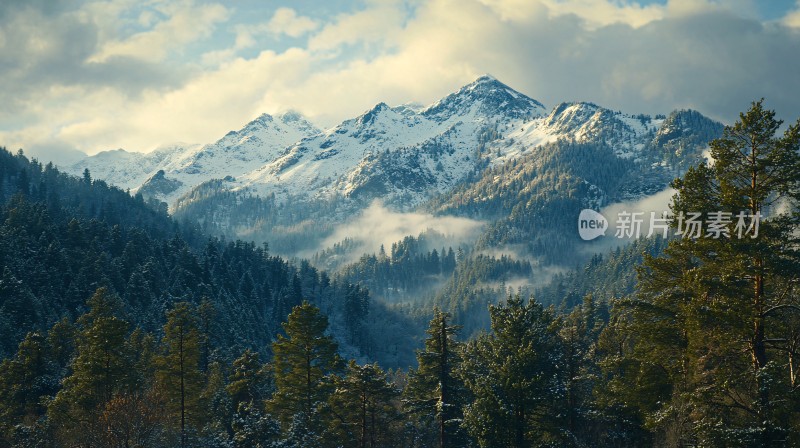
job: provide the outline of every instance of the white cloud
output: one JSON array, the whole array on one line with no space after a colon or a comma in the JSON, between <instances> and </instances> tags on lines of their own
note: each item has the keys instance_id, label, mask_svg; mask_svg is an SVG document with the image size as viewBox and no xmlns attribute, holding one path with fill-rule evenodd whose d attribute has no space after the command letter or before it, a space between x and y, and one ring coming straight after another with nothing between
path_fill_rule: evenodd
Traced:
<instances>
[{"instance_id":1,"label":"white cloud","mask_svg":"<svg viewBox=\"0 0 800 448\"><path fill-rule=\"evenodd\" d=\"M582 243L579 249L586 254L604 253L615 248L625 246L637 238L646 238L650 232L651 219L662 219L665 211L669 216L672 198L676 192L673 188L668 188L652 195L633 201L626 201L610 204L598 211L607 219L609 225L604 235L594 240ZM653 237L664 238L663 227L667 223L663 221L654 221ZM616 237L618 230L623 237ZM627 236L630 232L633 238Z\"/></svg>"},{"instance_id":2,"label":"white cloud","mask_svg":"<svg viewBox=\"0 0 800 448\"><path fill-rule=\"evenodd\" d=\"M375 201L367 208L352 220L337 227L329 237L321 244L320 249L327 248L346 239L351 239L362 247L364 253L377 253L381 244L388 251L392 243L400 241L406 236L416 236L431 229L448 239L450 244L456 246L464 242L471 242L478 236L485 223L462 217L445 216L439 217L422 213L405 213L395 212L385 208L379 201ZM351 254L356 258L361 254Z\"/></svg>"},{"instance_id":3,"label":"white cloud","mask_svg":"<svg viewBox=\"0 0 800 448\"><path fill-rule=\"evenodd\" d=\"M800 0L796 2L795 8L791 11L783 18L782 23L786 26L794 28L800 28Z\"/></svg>"},{"instance_id":4,"label":"white cloud","mask_svg":"<svg viewBox=\"0 0 800 448\"><path fill-rule=\"evenodd\" d=\"M302 16L298 16L295 10L291 8L283 7L277 9L271 19L267 24L267 29L274 34L284 34L295 38L300 37L314 30L318 27L318 23L309 17Z\"/></svg>"},{"instance_id":5,"label":"white cloud","mask_svg":"<svg viewBox=\"0 0 800 448\"><path fill-rule=\"evenodd\" d=\"M634 219L632 215L636 213L641 213L641 215L635 215L641 220L640 229L641 230L640 237L645 237L650 233L651 213L655 213L655 218L661 218L664 213L669 213L673 196L676 194L676 189L668 188L662 191L646 197L633 201L628 201L610 204L599 211L609 222L609 227L606 233L606 238L611 238L620 239L614 236L619 230L621 234L625 235L622 230L628 232L633 228L627 224L623 224L619 221L627 219L620 213L625 213L632 214L627 216L631 218L628 222L633 223ZM663 230L657 227L653 229L653 235L658 235L663 237Z\"/></svg>"},{"instance_id":6,"label":"white cloud","mask_svg":"<svg viewBox=\"0 0 800 448\"><path fill-rule=\"evenodd\" d=\"M128 56L147 61L157 62L162 61L169 56L171 52L180 51L184 46L202 38L208 38L218 23L226 21L231 13L221 4L205 4L197 5L191 0L186 0L179 2L169 2L157 5L155 9L167 18L158 22L153 11L143 11L139 17L139 23L152 28L123 39L115 39L106 41L100 50L91 60L98 62L105 61L114 56Z\"/></svg>"},{"instance_id":7,"label":"white cloud","mask_svg":"<svg viewBox=\"0 0 800 448\"><path fill-rule=\"evenodd\" d=\"M316 51L331 50L343 45L359 43L372 44L385 44L397 38L404 21L407 17L407 12L402 9L400 4L393 2L379 2L366 9L353 13L340 15L309 40L309 49Z\"/></svg>"},{"instance_id":8,"label":"white cloud","mask_svg":"<svg viewBox=\"0 0 800 448\"><path fill-rule=\"evenodd\" d=\"M214 3L156 2L143 10L134 0L88 3L78 10L49 16L26 8L5 14L0 36L0 47L6 62L0 69L0 101L10 106L1 114L0 145L28 147L37 142L56 141L91 152L118 147L142 151L175 141L211 142L260 113L294 108L327 126L366 110L381 100L394 105L410 101L431 102L486 72L552 107L559 101L584 100L634 113L666 113L676 108L693 107L717 119L731 120L754 99L764 96L780 117L791 121L800 114L800 79L793 75L800 67L796 54L800 41L791 13L782 22L764 23L752 17L753 1L730 2L671 0L665 5L640 6L633 2L602 0L460 0L434 0L409 4L390 1L369 2L360 9L317 22L290 8L281 8L257 23L235 22L236 11ZM264 49L265 42L284 43L283 36L309 36L301 48Z\"/></svg>"},{"instance_id":9,"label":"white cloud","mask_svg":"<svg viewBox=\"0 0 800 448\"><path fill-rule=\"evenodd\" d=\"M215 70L194 78L181 88L167 93L147 92L139 101L131 101L124 98L104 95L104 100L95 102L109 112L96 114L90 118L64 126L58 136L68 141L79 141L82 147L93 148L91 152L123 146L137 150L150 150L162 143L179 141L181 136L188 136L194 142L211 142L222 137L228 130L237 129L263 111L259 106L270 101L264 101L264 93L279 89L302 75L309 69L309 59L305 50L293 49L279 54L270 51L262 52L257 58L250 60L239 58Z\"/></svg>"},{"instance_id":10,"label":"white cloud","mask_svg":"<svg viewBox=\"0 0 800 448\"><path fill-rule=\"evenodd\" d=\"M659 4L654 4L642 6L637 3L624 3L605 0L579 0L567 2L559 0L543 0L553 17L568 14L577 15L593 28L615 24L625 24L634 27L640 27L655 20L662 19L665 15L665 7Z\"/></svg>"}]
</instances>

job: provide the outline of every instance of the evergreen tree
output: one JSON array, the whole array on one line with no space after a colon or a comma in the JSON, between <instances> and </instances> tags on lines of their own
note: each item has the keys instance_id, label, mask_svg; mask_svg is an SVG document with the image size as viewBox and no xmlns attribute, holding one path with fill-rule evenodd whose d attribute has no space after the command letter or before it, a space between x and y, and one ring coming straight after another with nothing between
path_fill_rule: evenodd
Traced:
<instances>
[{"instance_id":1,"label":"evergreen tree","mask_svg":"<svg viewBox=\"0 0 800 448\"><path fill-rule=\"evenodd\" d=\"M234 422L236 422L235 409L232 404L232 400L226 390L227 380L225 365L216 361L210 364L205 372L206 381L203 389L200 394L197 407L199 411L197 420L195 424L202 435L202 440L208 441L209 444L214 445L215 441L229 440L231 432L235 432Z\"/></svg>"},{"instance_id":2,"label":"evergreen tree","mask_svg":"<svg viewBox=\"0 0 800 448\"><path fill-rule=\"evenodd\" d=\"M482 335L467 344L462 370L464 382L476 399L465 408L465 426L481 447L504 447L527 448L538 444L556 443L560 438L556 412L557 401L561 399L564 387L560 372L562 362L561 351L552 313L533 300L525 302L517 296L508 298L505 305L490 306L491 324L492 333Z\"/></svg>"},{"instance_id":3,"label":"evergreen tree","mask_svg":"<svg viewBox=\"0 0 800 448\"><path fill-rule=\"evenodd\" d=\"M231 398L234 409L238 408L240 404L254 405L259 406L268 396L271 391L272 381L272 373L271 366L261 364L258 353L247 349L242 354L240 357L233 361L226 389Z\"/></svg>"},{"instance_id":4,"label":"evergreen tree","mask_svg":"<svg viewBox=\"0 0 800 448\"><path fill-rule=\"evenodd\" d=\"M408 409L420 418L427 416L434 416L438 427L437 434L438 446L444 448L449 447L464 446L464 435L460 424L463 416L461 410L467 399L467 392L461 379L456 375L462 361L461 353L462 347L455 337L460 327L447 324L451 316L435 307L434 316L426 332L429 336L425 341L425 348L417 353L418 368L409 373L407 386L405 390L405 397Z\"/></svg>"},{"instance_id":5,"label":"evergreen tree","mask_svg":"<svg viewBox=\"0 0 800 448\"><path fill-rule=\"evenodd\" d=\"M274 444L274 448L296 448L319 447L323 446L324 441L318 431L319 423L316 421L319 416L316 412L310 415L300 412L290 419L288 428L284 431L285 435L281 440Z\"/></svg>"},{"instance_id":6,"label":"evergreen tree","mask_svg":"<svg viewBox=\"0 0 800 448\"><path fill-rule=\"evenodd\" d=\"M162 342L163 353L156 358L156 377L166 401L167 410L180 430L181 447L187 446L187 425L200 420L202 410L199 406L201 392L204 385L204 377L200 369L202 336L198 328L197 315L196 310L189 303L181 302L176 304L172 310L167 313L167 321L164 327L164 336Z\"/></svg>"},{"instance_id":7,"label":"evergreen tree","mask_svg":"<svg viewBox=\"0 0 800 448\"><path fill-rule=\"evenodd\" d=\"M606 322L602 318L600 311L592 295L586 295L582 304L578 306L569 314L558 319L559 334L563 350L564 374L564 398L561 412L566 418L562 426L566 435L577 445L597 442L599 435L604 432L598 427L601 423L596 421L597 410L595 408L593 395L599 375L599 369L596 356L596 342Z\"/></svg>"},{"instance_id":8,"label":"evergreen tree","mask_svg":"<svg viewBox=\"0 0 800 448\"><path fill-rule=\"evenodd\" d=\"M43 403L54 396L59 386L59 379L57 365L52 361L45 338L37 333L29 333L20 344L16 355L12 358L6 359L0 362L0 442L11 438L14 422L23 422L27 425L32 425L43 415L45 410Z\"/></svg>"},{"instance_id":9,"label":"evergreen tree","mask_svg":"<svg viewBox=\"0 0 800 448\"><path fill-rule=\"evenodd\" d=\"M266 414L253 403L241 403L238 410L234 415L232 425L234 433L233 438L234 447L239 448L274 448L280 435L280 424L270 416Z\"/></svg>"},{"instance_id":10,"label":"evergreen tree","mask_svg":"<svg viewBox=\"0 0 800 448\"><path fill-rule=\"evenodd\" d=\"M325 334L328 326L328 319L316 307L307 302L294 307L283 326L286 336L280 335L272 345L274 355L273 364L276 390L267 407L281 422L284 428L289 428L296 415L309 416L317 414L327 401L333 389L333 383L330 375L339 369L340 361L337 351L337 345L333 338ZM304 422L295 421L295 425L316 423L303 420Z\"/></svg>"},{"instance_id":11,"label":"evergreen tree","mask_svg":"<svg viewBox=\"0 0 800 448\"><path fill-rule=\"evenodd\" d=\"M392 428L399 417L399 413L395 406L399 391L389 383L385 372L375 364L360 366L351 360L344 377L335 379L336 388L330 399L334 430L344 445L366 448L386 447L392 444Z\"/></svg>"},{"instance_id":12,"label":"evergreen tree","mask_svg":"<svg viewBox=\"0 0 800 448\"><path fill-rule=\"evenodd\" d=\"M665 421L663 415L675 415L670 426L658 429L682 434L677 442L716 445L769 446L796 443L798 398L794 381L797 357L794 342L800 319L800 303L791 291L800 271L797 202L800 197L800 121L778 136L782 121L775 119L775 112L763 108L763 100L755 103L733 126L726 127L722 137L710 143L714 166L700 165L673 183L677 191L672 204L676 216L687 217L698 211L707 225L699 235L686 235L670 244L663 258L649 258L641 277L642 292L632 304L631 326L637 347L629 354L634 361L664 377L661 392L652 396L642 409L654 424ZM673 224L679 232L689 233L687 223L676 218ZM711 221L723 221L715 233L707 224Z\"/></svg>"},{"instance_id":13,"label":"evergreen tree","mask_svg":"<svg viewBox=\"0 0 800 448\"><path fill-rule=\"evenodd\" d=\"M115 394L129 392L135 384L135 373L133 369L133 354L127 338L129 326L127 322L117 317L120 299L106 288L99 288L87 303L90 310L78 319L78 338L76 344L76 356L72 364L72 374L64 380L62 387L49 407L47 416L68 433L63 434L64 438L82 437L75 424L94 421L105 405Z\"/></svg>"}]
</instances>

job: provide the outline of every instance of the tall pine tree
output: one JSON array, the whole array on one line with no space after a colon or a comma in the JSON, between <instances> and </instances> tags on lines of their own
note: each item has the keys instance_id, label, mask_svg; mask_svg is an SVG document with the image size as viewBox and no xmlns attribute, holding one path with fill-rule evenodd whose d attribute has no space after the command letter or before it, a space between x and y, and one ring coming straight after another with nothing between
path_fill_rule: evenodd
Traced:
<instances>
[{"instance_id":1,"label":"tall pine tree","mask_svg":"<svg viewBox=\"0 0 800 448\"><path fill-rule=\"evenodd\" d=\"M344 445L362 448L374 448L392 445L393 427L399 419L399 413L396 402L399 392L388 380L385 372L376 364L359 365L350 360L344 378L337 378L335 382L336 388L330 400L333 417L333 431L337 434Z\"/></svg>"},{"instance_id":2,"label":"tall pine tree","mask_svg":"<svg viewBox=\"0 0 800 448\"><path fill-rule=\"evenodd\" d=\"M463 375L466 384L475 397L474 401L466 407L464 423L472 436L476 438L480 446L486 448L503 447L526 448L538 443L556 443L560 438L556 410L563 393L564 384L559 371L562 365L561 350L552 313L533 300L525 301L517 296L508 298L505 305L490 306L491 333L482 335L467 345L465 352Z\"/></svg>"},{"instance_id":3,"label":"tall pine tree","mask_svg":"<svg viewBox=\"0 0 800 448\"><path fill-rule=\"evenodd\" d=\"M166 401L167 408L180 430L180 441L182 447L188 446L187 425L200 419L200 395L204 386L204 374L200 371L202 335L199 329L196 309L185 301L176 304L172 310L167 313L167 321L164 327L164 336L162 341L163 353L156 358L156 377Z\"/></svg>"},{"instance_id":4,"label":"tall pine tree","mask_svg":"<svg viewBox=\"0 0 800 448\"><path fill-rule=\"evenodd\" d=\"M272 345L274 356L273 365L276 390L272 398L268 403L268 408L281 422L284 428L289 428L296 415L302 415L300 419L312 425L316 423L307 420L325 405L333 389L333 382L330 375L339 369L341 362L337 352L338 346L331 336L325 334L329 322L318 308L304 301L302 304L294 307L283 326L286 336L280 335Z\"/></svg>"},{"instance_id":5,"label":"tall pine tree","mask_svg":"<svg viewBox=\"0 0 800 448\"><path fill-rule=\"evenodd\" d=\"M405 390L405 401L410 412L419 418L434 417L436 422L438 446L443 448L463 446L465 435L461 427L462 415L462 407L466 403L468 393L457 373L462 363L462 344L455 339L459 327L448 324L451 315L434 308L434 316L427 330L428 337L425 341L424 349L417 352L418 368L409 372L408 384Z\"/></svg>"},{"instance_id":6,"label":"tall pine tree","mask_svg":"<svg viewBox=\"0 0 800 448\"><path fill-rule=\"evenodd\" d=\"M80 317L78 321L79 330L76 345L76 357L72 364L72 374L64 380L63 386L49 406L48 417L66 432L61 435L67 439L81 438L80 429L85 423L94 421L110 399L117 394L123 394L132 390L136 383L136 377L133 367L133 354L127 337L129 326L127 322L117 317L119 310L119 298L106 288L99 288L87 303L90 308L89 312Z\"/></svg>"},{"instance_id":7,"label":"tall pine tree","mask_svg":"<svg viewBox=\"0 0 800 448\"><path fill-rule=\"evenodd\" d=\"M672 427L684 427L677 443L697 443L715 445L782 446L789 439L796 444L798 399L794 379L797 360L796 334L800 320L800 303L794 290L800 274L800 217L797 213L800 196L800 121L779 135L782 123L773 111L765 109L761 100L739 116L739 120L709 145L714 166L700 165L673 183L677 191L672 206L677 217L699 212L707 227L698 235L690 236L686 220L675 219L674 226L685 235L670 245L664 257L648 260L641 279L642 292L632 304L632 328L639 347L631 354L640 364L660 370L667 381L646 410L655 422L664 421L663 415L679 414Z\"/></svg>"}]
</instances>

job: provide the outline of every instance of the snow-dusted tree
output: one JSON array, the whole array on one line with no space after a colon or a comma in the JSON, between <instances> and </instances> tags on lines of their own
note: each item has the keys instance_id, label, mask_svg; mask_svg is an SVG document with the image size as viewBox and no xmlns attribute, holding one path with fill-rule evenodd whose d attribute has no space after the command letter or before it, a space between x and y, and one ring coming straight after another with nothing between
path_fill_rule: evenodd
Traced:
<instances>
[{"instance_id":1,"label":"snow-dusted tree","mask_svg":"<svg viewBox=\"0 0 800 448\"><path fill-rule=\"evenodd\" d=\"M677 219L673 224L686 235L670 244L664 256L648 260L641 276L641 292L631 304L632 316L630 329L637 345L629 354L630 361L640 364L639 372L651 372L661 386L641 401L641 409L656 430L678 434L676 443L765 446L800 443L797 434L798 389L796 379L800 309L796 286L800 276L800 216L797 212L800 195L800 121L779 135L782 122L759 100L733 125L725 128L723 136L709 143L714 165L701 164L673 183L677 191L672 207L677 216L698 212L707 226L692 236L688 224ZM642 383L629 377L629 385Z\"/></svg>"},{"instance_id":2,"label":"snow-dusted tree","mask_svg":"<svg viewBox=\"0 0 800 448\"><path fill-rule=\"evenodd\" d=\"M351 360L347 368L346 375L342 378L337 378L335 384L336 388L330 399L330 408L333 415L332 430L345 445L363 448L373 448L389 446L392 444L393 427L399 419L399 412L396 399L399 395L399 391L389 383L385 372L376 364L359 365Z\"/></svg>"},{"instance_id":3,"label":"snow-dusted tree","mask_svg":"<svg viewBox=\"0 0 800 448\"><path fill-rule=\"evenodd\" d=\"M298 413L307 416L314 414L320 407L325 405L333 389L333 382L330 375L338 369L341 362L337 352L338 346L331 336L325 335L328 325L327 317L316 307L305 301L301 305L295 306L283 327L287 336L280 335L272 345L274 356L273 367L276 390L273 396L267 403L268 410L280 420L284 428L288 428Z\"/></svg>"},{"instance_id":4,"label":"snow-dusted tree","mask_svg":"<svg viewBox=\"0 0 800 448\"><path fill-rule=\"evenodd\" d=\"M418 368L409 372L408 383L404 392L406 408L419 419L434 417L436 421L438 446L443 448L463 446L465 435L461 427L462 409L467 400L468 393L463 382L456 374L462 363L462 344L457 341L455 337L459 327L447 324L451 315L436 308L428 329L424 349L417 352Z\"/></svg>"},{"instance_id":5,"label":"snow-dusted tree","mask_svg":"<svg viewBox=\"0 0 800 448\"><path fill-rule=\"evenodd\" d=\"M156 377L166 400L167 410L180 430L181 446L187 446L187 425L191 422L198 422L202 411L199 406L201 393L206 379L200 369L202 336L199 330L196 309L186 302L179 302L167 315L167 322L164 327L164 337L162 341L163 353L156 358Z\"/></svg>"},{"instance_id":6,"label":"snow-dusted tree","mask_svg":"<svg viewBox=\"0 0 800 448\"><path fill-rule=\"evenodd\" d=\"M556 410L558 401L562 399L564 386L560 370L562 362L558 336L551 311L545 309L533 300L525 301L518 296L508 298L504 305L490 306L491 333L482 335L467 344L462 368L465 384L474 395L474 401L466 407L464 414L464 426L483 448L503 447L526 448L538 443L556 443L560 437Z\"/></svg>"},{"instance_id":7,"label":"snow-dusted tree","mask_svg":"<svg viewBox=\"0 0 800 448\"><path fill-rule=\"evenodd\" d=\"M105 288L99 288L88 302L90 311L78 319L79 331L76 346L77 355L72 364L72 374L64 380L63 386L49 406L48 416L65 432L62 436L68 439L73 437L80 438L84 436L79 429L81 424L96 419L99 411L104 408L104 404L117 394L130 391L135 385L136 376L133 367L133 355L127 336L129 326L127 322L118 318L119 302L118 297Z\"/></svg>"}]
</instances>

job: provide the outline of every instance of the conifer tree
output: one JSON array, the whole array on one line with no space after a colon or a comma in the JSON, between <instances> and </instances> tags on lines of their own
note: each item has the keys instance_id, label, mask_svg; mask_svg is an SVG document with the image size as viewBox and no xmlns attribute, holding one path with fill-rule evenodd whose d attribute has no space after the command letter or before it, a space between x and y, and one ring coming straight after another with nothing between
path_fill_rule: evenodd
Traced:
<instances>
[{"instance_id":1,"label":"conifer tree","mask_svg":"<svg viewBox=\"0 0 800 448\"><path fill-rule=\"evenodd\" d=\"M29 333L21 343L15 356L4 360L0 364L0 441L9 436L13 427L13 422L24 422L30 425L45 413L41 402L52 396L57 392L59 379L55 370L56 366L52 361L45 338L37 333Z\"/></svg>"},{"instance_id":2,"label":"conifer tree","mask_svg":"<svg viewBox=\"0 0 800 448\"><path fill-rule=\"evenodd\" d=\"M240 404L254 404L260 406L267 397L272 381L272 372L270 366L261 364L258 353L247 349L242 354L240 357L233 361L226 389L231 398L234 411L238 408Z\"/></svg>"},{"instance_id":3,"label":"conifer tree","mask_svg":"<svg viewBox=\"0 0 800 448\"><path fill-rule=\"evenodd\" d=\"M673 183L677 193L672 202L675 215L686 217L698 211L707 225L699 235L686 235L670 244L664 257L648 260L641 279L642 292L632 304L632 327L639 347L631 355L641 364L667 373L663 391L652 398L650 416L683 411L673 427L685 427L681 441L699 440L703 443L748 443L754 446L768 446L783 443L789 434L797 433L796 408L798 401L792 377L796 364L796 348L791 344L800 316L800 303L793 291L800 272L800 246L797 208L800 197L800 121L779 135L782 123L771 110L765 109L761 100L757 102L709 146L714 165L701 164ZM675 231L687 233L687 224L675 218ZM707 226L710 221L723 221L716 233Z\"/></svg>"},{"instance_id":4,"label":"conifer tree","mask_svg":"<svg viewBox=\"0 0 800 448\"><path fill-rule=\"evenodd\" d=\"M462 346L455 338L460 327L449 324L450 314L434 308L434 316L426 332L429 336L425 341L424 349L417 353L418 368L409 373L408 384L405 390L405 401L410 411L419 417L434 416L437 424L437 445L443 448L461 446L464 442L464 435L460 424L463 417L461 410L467 399L467 392L461 379L457 376L462 360L461 354Z\"/></svg>"},{"instance_id":5,"label":"conifer tree","mask_svg":"<svg viewBox=\"0 0 800 448\"><path fill-rule=\"evenodd\" d=\"M491 333L482 335L467 344L463 365L463 376L465 383L476 399L465 408L465 426L481 447L505 447L526 448L538 443L556 443L560 437L556 420L556 403L563 394L563 380L560 376L561 360L561 351L552 313L533 300L525 302L519 296L509 297L504 305L490 306Z\"/></svg>"},{"instance_id":6,"label":"conifer tree","mask_svg":"<svg viewBox=\"0 0 800 448\"><path fill-rule=\"evenodd\" d=\"M569 314L558 319L559 334L563 351L565 390L565 397L562 411L566 418L562 426L570 438L586 443L596 441L597 431L594 425L593 390L599 374L599 370L596 360L596 342L605 322L599 318L597 306L591 294L584 297L582 304L578 306Z\"/></svg>"},{"instance_id":7,"label":"conifer tree","mask_svg":"<svg viewBox=\"0 0 800 448\"><path fill-rule=\"evenodd\" d=\"M338 370L341 363L337 351L337 345L333 338L325 334L328 326L328 321L318 308L304 301L302 304L294 307L283 326L286 336L280 335L272 345L274 355L273 364L276 390L267 407L281 422L284 428L289 428L296 415L303 415L304 420L315 414L327 401L333 389L333 383L330 375ZM303 425L315 422L303 420ZM298 419L294 426L302 424Z\"/></svg>"},{"instance_id":8,"label":"conifer tree","mask_svg":"<svg viewBox=\"0 0 800 448\"><path fill-rule=\"evenodd\" d=\"M389 383L385 372L376 364L359 365L350 360L344 378L337 378L335 382L336 388L330 399L333 416L334 429L344 444L364 448L388 447L391 443L391 428L399 417L399 413L395 406L399 391Z\"/></svg>"},{"instance_id":9,"label":"conifer tree","mask_svg":"<svg viewBox=\"0 0 800 448\"><path fill-rule=\"evenodd\" d=\"M127 322L117 317L119 310L119 298L106 288L99 288L88 301L89 311L78 319L78 337L76 343L76 357L72 364L72 374L64 380L62 388L48 408L48 416L67 431L76 430L75 424L94 420L107 402L116 394L130 391L135 384L135 373L133 369L133 355L127 337L129 326ZM64 437L81 437L81 434L72 432Z\"/></svg>"},{"instance_id":10,"label":"conifer tree","mask_svg":"<svg viewBox=\"0 0 800 448\"><path fill-rule=\"evenodd\" d=\"M204 377L200 369L202 336L198 328L196 309L184 301L176 304L172 310L167 313L167 321L164 327L164 336L162 341L163 353L156 358L156 377L165 399L168 411L180 429L181 446L187 446L187 425L200 419L201 410L199 406L200 395L204 385Z\"/></svg>"}]
</instances>

